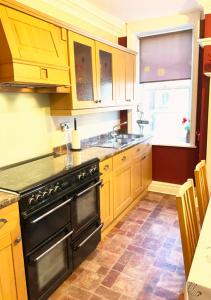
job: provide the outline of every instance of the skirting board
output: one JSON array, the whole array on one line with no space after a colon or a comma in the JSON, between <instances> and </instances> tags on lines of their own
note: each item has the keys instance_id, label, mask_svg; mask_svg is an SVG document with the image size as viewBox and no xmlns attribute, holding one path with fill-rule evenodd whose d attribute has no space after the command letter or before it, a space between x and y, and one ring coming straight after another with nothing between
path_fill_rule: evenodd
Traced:
<instances>
[{"instance_id":1,"label":"skirting board","mask_svg":"<svg viewBox=\"0 0 211 300\"><path fill-rule=\"evenodd\" d=\"M156 181L152 181L148 188L148 192L149 191L155 192L168 194L175 195L176 195L178 191L181 186L181 185L169 183Z\"/></svg>"}]
</instances>

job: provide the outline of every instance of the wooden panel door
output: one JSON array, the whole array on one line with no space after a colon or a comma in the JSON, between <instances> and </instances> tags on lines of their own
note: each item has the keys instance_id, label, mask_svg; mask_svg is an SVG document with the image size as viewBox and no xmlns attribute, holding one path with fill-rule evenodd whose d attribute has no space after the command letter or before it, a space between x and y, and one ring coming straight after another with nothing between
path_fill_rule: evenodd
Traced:
<instances>
[{"instance_id":1,"label":"wooden panel door","mask_svg":"<svg viewBox=\"0 0 211 300\"><path fill-rule=\"evenodd\" d=\"M104 223L103 230L113 221L113 184L112 171L111 173L101 176L102 182L102 186L100 192L100 204L101 218L101 222L103 222Z\"/></svg>"},{"instance_id":2,"label":"wooden panel door","mask_svg":"<svg viewBox=\"0 0 211 300\"><path fill-rule=\"evenodd\" d=\"M0 299L5 300L13 300L17 299L14 268L13 265L13 260L12 249L11 244L12 244L11 240L10 233L8 233L0 237L0 264L1 268L0 277Z\"/></svg>"},{"instance_id":3,"label":"wooden panel door","mask_svg":"<svg viewBox=\"0 0 211 300\"><path fill-rule=\"evenodd\" d=\"M125 164L125 165L114 171L113 182L114 180L114 217L116 217L122 213L130 204L132 201L132 173L131 162Z\"/></svg>"},{"instance_id":4,"label":"wooden panel door","mask_svg":"<svg viewBox=\"0 0 211 300\"><path fill-rule=\"evenodd\" d=\"M152 181L152 150L150 145L149 147L145 153L144 153L142 157L143 171L143 185L144 189L149 186L149 185Z\"/></svg>"},{"instance_id":5,"label":"wooden panel door","mask_svg":"<svg viewBox=\"0 0 211 300\"><path fill-rule=\"evenodd\" d=\"M132 187L133 199L135 199L140 195L144 188L143 185L143 170L142 155L140 154L139 156L133 159L132 168L132 177L133 175Z\"/></svg>"},{"instance_id":6,"label":"wooden panel door","mask_svg":"<svg viewBox=\"0 0 211 300\"><path fill-rule=\"evenodd\" d=\"M134 92L135 86L135 55L128 53L125 52L126 71L126 101L129 105L134 100L134 96L135 90Z\"/></svg>"},{"instance_id":7,"label":"wooden panel door","mask_svg":"<svg viewBox=\"0 0 211 300\"><path fill-rule=\"evenodd\" d=\"M2 23L2 25L8 38L10 49L13 54L13 58L34 63L39 63L43 65L48 65L66 67L68 66L67 45L67 30L54 25L49 23L16 10L6 7L1 6L0 12L1 16L4 20Z\"/></svg>"},{"instance_id":8,"label":"wooden panel door","mask_svg":"<svg viewBox=\"0 0 211 300\"><path fill-rule=\"evenodd\" d=\"M126 88L125 75L126 77L125 71L126 73L125 66L126 68L125 59L125 53L122 51L118 49L115 49L114 58L114 66L115 82L115 86L114 84L115 90L115 99L118 105L125 105L126 94Z\"/></svg>"},{"instance_id":9,"label":"wooden panel door","mask_svg":"<svg viewBox=\"0 0 211 300\"><path fill-rule=\"evenodd\" d=\"M98 102L100 106L111 106L115 105L114 96L114 48L110 46L96 41L96 60L97 74Z\"/></svg>"},{"instance_id":10,"label":"wooden panel door","mask_svg":"<svg viewBox=\"0 0 211 300\"><path fill-rule=\"evenodd\" d=\"M97 97L96 80L96 71L95 48L95 41L91 39L81 35L69 31L69 51L71 70L72 97L72 109L93 108L98 107Z\"/></svg>"}]
</instances>

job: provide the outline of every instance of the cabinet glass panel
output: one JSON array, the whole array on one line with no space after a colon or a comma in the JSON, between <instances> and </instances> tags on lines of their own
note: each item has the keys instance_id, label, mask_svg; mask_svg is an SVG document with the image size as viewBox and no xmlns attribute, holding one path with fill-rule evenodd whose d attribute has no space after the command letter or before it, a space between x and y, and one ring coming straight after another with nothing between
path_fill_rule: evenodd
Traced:
<instances>
[{"instance_id":1,"label":"cabinet glass panel","mask_svg":"<svg viewBox=\"0 0 211 300\"><path fill-rule=\"evenodd\" d=\"M92 51L91 47L82 44L77 42L74 42L74 48L75 66L76 86L77 96L77 100L80 101L89 101L94 99L93 91L92 68Z\"/></svg>"},{"instance_id":2,"label":"cabinet glass panel","mask_svg":"<svg viewBox=\"0 0 211 300\"><path fill-rule=\"evenodd\" d=\"M99 51L100 63L100 91L101 99L104 100L111 100L112 98L113 85L112 84L112 54L104 51L102 50Z\"/></svg>"}]
</instances>

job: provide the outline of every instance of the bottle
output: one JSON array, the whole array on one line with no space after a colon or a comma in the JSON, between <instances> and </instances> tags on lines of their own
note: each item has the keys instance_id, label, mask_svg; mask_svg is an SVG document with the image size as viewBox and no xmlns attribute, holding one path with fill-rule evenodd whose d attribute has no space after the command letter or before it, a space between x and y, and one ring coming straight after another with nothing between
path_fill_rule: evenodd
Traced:
<instances>
[{"instance_id":1,"label":"bottle","mask_svg":"<svg viewBox=\"0 0 211 300\"><path fill-rule=\"evenodd\" d=\"M78 130L77 127L77 122L75 117L74 120L74 129L72 131L72 151L80 151L81 149L80 135Z\"/></svg>"}]
</instances>

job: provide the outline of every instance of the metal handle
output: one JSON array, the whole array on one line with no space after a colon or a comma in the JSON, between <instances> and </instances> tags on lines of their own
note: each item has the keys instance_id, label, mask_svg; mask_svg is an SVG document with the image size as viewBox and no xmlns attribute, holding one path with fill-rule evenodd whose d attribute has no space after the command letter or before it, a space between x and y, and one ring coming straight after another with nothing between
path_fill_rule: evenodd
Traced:
<instances>
[{"instance_id":1,"label":"metal handle","mask_svg":"<svg viewBox=\"0 0 211 300\"><path fill-rule=\"evenodd\" d=\"M140 148L137 148L136 152L140 152Z\"/></svg>"},{"instance_id":2,"label":"metal handle","mask_svg":"<svg viewBox=\"0 0 211 300\"><path fill-rule=\"evenodd\" d=\"M122 159L122 161L125 161L127 157L125 156L123 156Z\"/></svg>"},{"instance_id":3,"label":"metal handle","mask_svg":"<svg viewBox=\"0 0 211 300\"><path fill-rule=\"evenodd\" d=\"M78 248L82 247L94 234L102 228L104 224L102 222L101 225L94 230L87 238L80 243L77 247Z\"/></svg>"},{"instance_id":4,"label":"metal handle","mask_svg":"<svg viewBox=\"0 0 211 300\"><path fill-rule=\"evenodd\" d=\"M98 100L94 100L95 104L96 103L100 102Z\"/></svg>"},{"instance_id":5,"label":"metal handle","mask_svg":"<svg viewBox=\"0 0 211 300\"><path fill-rule=\"evenodd\" d=\"M16 245L21 242L22 239L21 236L20 236L16 238L14 242L14 245Z\"/></svg>"},{"instance_id":6,"label":"metal handle","mask_svg":"<svg viewBox=\"0 0 211 300\"><path fill-rule=\"evenodd\" d=\"M4 218L1 218L0 221L0 230L8 221L8 220Z\"/></svg>"},{"instance_id":7,"label":"metal handle","mask_svg":"<svg viewBox=\"0 0 211 300\"><path fill-rule=\"evenodd\" d=\"M104 185L104 183L102 179L101 182L101 189Z\"/></svg>"},{"instance_id":8,"label":"metal handle","mask_svg":"<svg viewBox=\"0 0 211 300\"><path fill-rule=\"evenodd\" d=\"M100 103L103 101L100 99L97 101Z\"/></svg>"},{"instance_id":9,"label":"metal handle","mask_svg":"<svg viewBox=\"0 0 211 300\"><path fill-rule=\"evenodd\" d=\"M31 221L30 223L33 224L37 223L39 221L52 213L60 208L73 200L73 197L70 198L64 202L52 209L39 217Z\"/></svg>"},{"instance_id":10,"label":"metal handle","mask_svg":"<svg viewBox=\"0 0 211 300\"><path fill-rule=\"evenodd\" d=\"M57 242L40 255L34 259L34 263L35 261L37 262L39 260L48 253L52 250L63 241L69 237L71 234L72 236L72 234L74 230L73 230L67 234Z\"/></svg>"},{"instance_id":11,"label":"metal handle","mask_svg":"<svg viewBox=\"0 0 211 300\"><path fill-rule=\"evenodd\" d=\"M109 165L108 164L104 166L104 170L107 171L109 169Z\"/></svg>"},{"instance_id":12,"label":"metal handle","mask_svg":"<svg viewBox=\"0 0 211 300\"><path fill-rule=\"evenodd\" d=\"M131 99L127 99L124 101L131 102Z\"/></svg>"},{"instance_id":13,"label":"metal handle","mask_svg":"<svg viewBox=\"0 0 211 300\"><path fill-rule=\"evenodd\" d=\"M142 158L142 160L146 159L147 156L145 154Z\"/></svg>"},{"instance_id":14,"label":"metal handle","mask_svg":"<svg viewBox=\"0 0 211 300\"><path fill-rule=\"evenodd\" d=\"M81 192L76 194L76 197L79 197L94 187L101 184L101 180L98 181L98 182L87 188Z\"/></svg>"}]
</instances>

